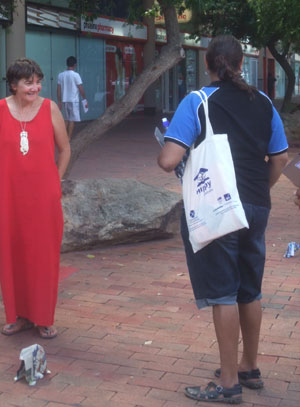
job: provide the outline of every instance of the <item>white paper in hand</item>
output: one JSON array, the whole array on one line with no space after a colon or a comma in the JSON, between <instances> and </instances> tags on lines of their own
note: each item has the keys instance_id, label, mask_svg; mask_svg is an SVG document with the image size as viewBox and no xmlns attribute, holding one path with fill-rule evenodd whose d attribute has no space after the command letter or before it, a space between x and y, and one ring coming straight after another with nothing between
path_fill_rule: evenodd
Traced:
<instances>
[{"instance_id":1,"label":"white paper in hand","mask_svg":"<svg viewBox=\"0 0 300 407\"><path fill-rule=\"evenodd\" d=\"M154 135L156 139L160 145L162 147L163 147L165 143L164 140L164 136L158 128L156 126L155 130Z\"/></svg>"},{"instance_id":2,"label":"white paper in hand","mask_svg":"<svg viewBox=\"0 0 300 407\"><path fill-rule=\"evenodd\" d=\"M88 108L87 101L85 98L83 101L82 99L82 105L84 113L87 113L88 112Z\"/></svg>"}]
</instances>

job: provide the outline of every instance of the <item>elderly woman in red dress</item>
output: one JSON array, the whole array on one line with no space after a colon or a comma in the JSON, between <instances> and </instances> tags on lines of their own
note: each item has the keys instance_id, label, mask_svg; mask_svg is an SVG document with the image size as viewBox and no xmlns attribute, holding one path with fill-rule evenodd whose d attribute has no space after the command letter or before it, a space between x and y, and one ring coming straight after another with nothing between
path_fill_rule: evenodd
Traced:
<instances>
[{"instance_id":1,"label":"elderly woman in red dress","mask_svg":"<svg viewBox=\"0 0 300 407\"><path fill-rule=\"evenodd\" d=\"M57 298L60 250L63 230L63 217L61 205L61 188L60 181L67 167L70 157L70 147L63 118L56 104L52 101L39 96L43 74L39 66L30 59L22 58L14 62L7 71L7 79L12 95L0 101L0 246L0 280L6 317L6 324L1 331L5 335L11 335L36 326L42 338L53 338L58 334L53 324ZM55 162L55 145L57 149L57 162Z\"/></svg>"}]
</instances>

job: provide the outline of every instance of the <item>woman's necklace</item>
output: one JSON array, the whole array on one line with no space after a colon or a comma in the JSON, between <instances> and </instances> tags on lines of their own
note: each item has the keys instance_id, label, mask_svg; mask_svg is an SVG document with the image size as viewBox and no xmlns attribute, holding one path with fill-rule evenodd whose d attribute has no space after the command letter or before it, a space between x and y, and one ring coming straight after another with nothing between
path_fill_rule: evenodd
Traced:
<instances>
[{"instance_id":1,"label":"woman's necklace","mask_svg":"<svg viewBox=\"0 0 300 407\"><path fill-rule=\"evenodd\" d=\"M21 120L19 120L20 126L21 126L20 139L20 150L23 155L25 155L29 152L29 148L28 133L26 130L26 126L27 122L25 121L23 121L22 113L21 112L21 107L20 110L20 116Z\"/></svg>"},{"instance_id":2,"label":"woman's necklace","mask_svg":"<svg viewBox=\"0 0 300 407\"><path fill-rule=\"evenodd\" d=\"M22 123L23 122L19 121L21 126L20 139L20 150L23 155L25 155L27 154L29 150L28 133L25 129L26 127L26 122Z\"/></svg>"}]
</instances>

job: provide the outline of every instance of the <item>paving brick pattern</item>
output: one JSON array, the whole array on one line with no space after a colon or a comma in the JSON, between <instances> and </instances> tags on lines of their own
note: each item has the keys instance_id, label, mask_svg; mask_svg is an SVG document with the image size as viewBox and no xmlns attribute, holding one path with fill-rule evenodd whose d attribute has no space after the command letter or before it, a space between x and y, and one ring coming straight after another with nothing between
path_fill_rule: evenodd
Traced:
<instances>
[{"instance_id":1,"label":"paving brick pattern","mask_svg":"<svg viewBox=\"0 0 300 407\"><path fill-rule=\"evenodd\" d=\"M41 340L34 330L11 337L0 336L0 407L177 407L190 407L202 404L186 398L182 392L186 385L204 385L213 378L213 372L220 364L210 308L200 312L195 308L180 237L178 233L173 239L110 247L84 252L64 253L61 260L61 277L56 319L59 336L53 340ZM243 389L244 407L297 407L300 400L300 314L300 250L293 259L282 258L289 241L300 241L300 212L293 203L294 188L284 176L272 190L273 206L267 233L267 259L263 287L263 319L260 344L259 363L266 387L259 391ZM159 148L152 136L154 118L137 119L132 117L82 155L72 173L72 177L131 177L180 192L180 186L175 176L166 174L157 168L155 161ZM51 373L32 388L22 381L14 384L13 379L19 364L18 357L20 349L37 342L46 348ZM0 323L5 323L2 309Z\"/></svg>"}]
</instances>

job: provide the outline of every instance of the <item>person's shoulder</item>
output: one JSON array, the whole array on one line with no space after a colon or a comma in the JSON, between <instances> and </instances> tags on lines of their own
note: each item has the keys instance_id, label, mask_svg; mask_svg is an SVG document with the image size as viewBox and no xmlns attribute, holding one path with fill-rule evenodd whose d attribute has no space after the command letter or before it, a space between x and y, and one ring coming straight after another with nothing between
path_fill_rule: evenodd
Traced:
<instances>
[{"instance_id":1,"label":"person's shoulder","mask_svg":"<svg viewBox=\"0 0 300 407\"><path fill-rule=\"evenodd\" d=\"M0 99L0 110L2 113L7 105L7 101L6 99L8 98L2 98L4 99Z\"/></svg>"},{"instance_id":2,"label":"person's shoulder","mask_svg":"<svg viewBox=\"0 0 300 407\"><path fill-rule=\"evenodd\" d=\"M70 75L75 76L80 76L78 72L74 70L68 70L67 73L68 71Z\"/></svg>"},{"instance_id":3,"label":"person's shoulder","mask_svg":"<svg viewBox=\"0 0 300 407\"><path fill-rule=\"evenodd\" d=\"M189 98L192 103L199 103L201 104L206 98L207 100L219 90L219 87L215 86L205 86L198 90L190 92L187 96L187 98Z\"/></svg>"},{"instance_id":4,"label":"person's shoulder","mask_svg":"<svg viewBox=\"0 0 300 407\"><path fill-rule=\"evenodd\" d=\"M75 71L73 71L74 75L75 76L79 79L81 80L81 77L79 73Z\"/></svg>"},{"instance_id":5,"label":"person's shoulder","mask_svg":"<svg viewBox=\"0 0 300 407\"><path fill-rule=\"evenodd\" d=\"M260 103L264 105L267 109L273 112L274 108L276 110L274 107L272 100L269 97L269 96L262 91L260 90L256 90L255 95L254 102L255 100L255 99L260 101Z\"/></svg>"},{"instance_id":6,"label":"person's shoulder","mask_svg":"<svg viewBox=\"0 0 300 407\"><path fill-rule=\"evenodd\" d=\"M60 110L57 105L56 102L51 99L44 99L45 101L44 103L48 106L51 111L51 115L53 116L57 114L57 113L61 111Z\"/></svg>"},{"instance_id":7,"label":"person's shoulder","mask_svg":"<svg viewBox=\"0 0 300 407\"><path fill-rule=\"evenodd\" d=\"M270 99L268 95L261 90L258 90L257 88L256 93L257 94L258 94L260 98L267 100L270 104L272 104L272 100Z\"/></svg>"}]
</instances>

